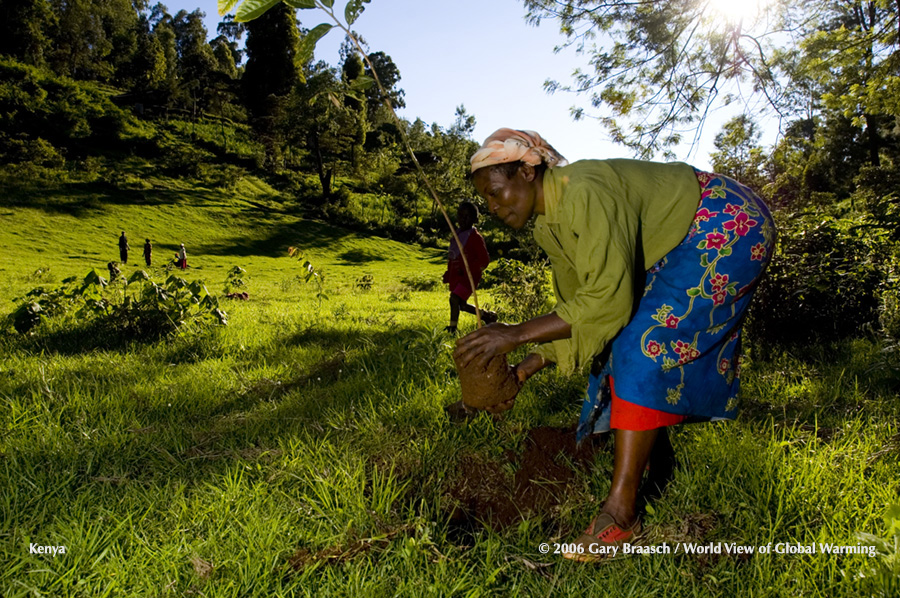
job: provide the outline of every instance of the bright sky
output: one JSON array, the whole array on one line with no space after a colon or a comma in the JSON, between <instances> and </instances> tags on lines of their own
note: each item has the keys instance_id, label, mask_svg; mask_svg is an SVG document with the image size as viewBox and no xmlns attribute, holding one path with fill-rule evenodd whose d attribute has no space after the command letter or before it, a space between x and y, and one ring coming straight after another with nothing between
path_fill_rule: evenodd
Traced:
<instances>
[{"instance_id":1,"label":"bright sky","mask_svg":"<svg viewBox=\"0 0 900 598\"><path fill-rule=\"evenodd\" d=\"M564 92L549 96L542 88L547 77L569 84L571 72L588 61L570 49L556 55L552 49L564 40L555 21L545 21L537 28L524 21L525 10L520 0L373 0L352 27L368 42L370 51L384 51L400 69L407 107L399 114L410 121L417 117L445 128L452 124L456 106L462 104L477 121L474 137L479 143L500 126L537 131L570 161L589 158L631 157L627 148L612 143L601 126L593 120L572 121L569 109L573 104L587 105L587 97ZM715 135L734 110L711 115L698 148L692 152L688 144L676 149L677 158L700 168L708 168ZM219 19L216 0L169 0L170 13L199 8L207 14L205 22L211 38L215 36ZM335 28L318 43L315 57L336 66L339 62L338 49L344 36ZM301 24L308 29L329 18L317 10L300 10ZM336 1L337 14L343 16L343 0Z\"/></svg>"}]
</instances>

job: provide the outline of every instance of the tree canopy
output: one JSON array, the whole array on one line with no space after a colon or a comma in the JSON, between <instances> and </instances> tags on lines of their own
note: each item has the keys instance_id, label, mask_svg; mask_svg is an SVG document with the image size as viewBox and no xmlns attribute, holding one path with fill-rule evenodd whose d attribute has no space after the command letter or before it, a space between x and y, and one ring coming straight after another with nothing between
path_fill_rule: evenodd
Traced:
<instances>
[{"instance_id":1,"label":"tree canopy","mask_svg":"<svg viewBox=\"0 0 900 598\"><path fill-rule=\"evenodd\" d=\"M696 140L710 110L720 104L761 99L768 112L783 120L813 115L828 107L841 109L857 126L870 128L873 147L872 160L877 160L878 122L881 117L895 117L900 109L900 28L897 3L892 0L851 1L817 0L797 4L781 0L761 4L758 14L738 17L736 4L728 11L716 10L717 1L684 0L637 2L626 0L523 0L530 22L556 21L567 46L575 46L587 59L588 67L574 71L571 84L548 79L546 86L549 91L570 90L587 96L587 104L573 107L573 116L598 118L615 139L645 158L667 149L693 135Z\"/></svg>"}]
</instances>

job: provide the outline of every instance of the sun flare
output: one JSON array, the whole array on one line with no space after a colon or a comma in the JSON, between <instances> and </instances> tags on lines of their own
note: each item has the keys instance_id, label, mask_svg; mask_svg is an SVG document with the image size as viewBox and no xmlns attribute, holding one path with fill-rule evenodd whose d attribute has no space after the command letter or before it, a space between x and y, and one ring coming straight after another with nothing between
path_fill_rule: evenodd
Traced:
<instances>
[{"instance_id":1,"label":"sun flare","mask_svg":"<svg viewBox=\"0 0 900 598\"><path fill-rule=\"evenodd\" d=\"M722 20L732 23L741 23L745 25L750 25L765 13L772 0L707 0L707 8L709 16L717 20Z\"/></svg>"}]
</instances>

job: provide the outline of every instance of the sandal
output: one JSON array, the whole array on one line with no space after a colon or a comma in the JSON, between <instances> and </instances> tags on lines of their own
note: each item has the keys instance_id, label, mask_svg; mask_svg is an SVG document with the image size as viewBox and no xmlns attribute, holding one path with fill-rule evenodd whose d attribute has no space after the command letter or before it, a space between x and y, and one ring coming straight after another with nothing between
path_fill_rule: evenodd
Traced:
<instances>
[{"instance_id":1,"label":"sandal","mask_svg":"<svg viewBox=\"0 0 900 598\"><path fill-rule=\"evenodd\" d=\"M643 530L640 517L628 528L620 526L610 514L602 512L591 522L589 527L572 543L567 545L567 550L562 553L565 558L581 562L589 562L621 555L621 549L624 544L635 544L640 538Z\"/></svg>"}]
</instances>

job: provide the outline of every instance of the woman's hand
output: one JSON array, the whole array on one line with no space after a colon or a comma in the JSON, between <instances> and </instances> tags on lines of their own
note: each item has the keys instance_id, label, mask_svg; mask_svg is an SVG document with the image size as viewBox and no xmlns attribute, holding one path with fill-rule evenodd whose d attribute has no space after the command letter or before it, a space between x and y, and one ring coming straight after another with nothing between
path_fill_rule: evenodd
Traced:
<instances>
[{"instance_id":1,"label":"woman's hand","mask_svg":"<svg viewBox=\"0 0 900 598\"><path fill-rule=\"evenodd\" d=\"M457 340L453 358L462 366L466 366L473 362L478 367L484 369L492 358L511 352L521 344L517 332L517 326L498 323L494 323L479 329Z\"/></svg>"},{"instance_id":2,"label":"woman's hand","mask_svg":"<svg viewBox=\"0 0 900 598\"><path fill-rule=\"evenodd\" d=\"M530 342L545 342L571 337L571 326L553 312L516 325L510 325L495 323L477 330L458 340L453 358L463 366L472 361L484 368L493 357L510 352L521 345Z\"/></svg>"}]
</instances>

